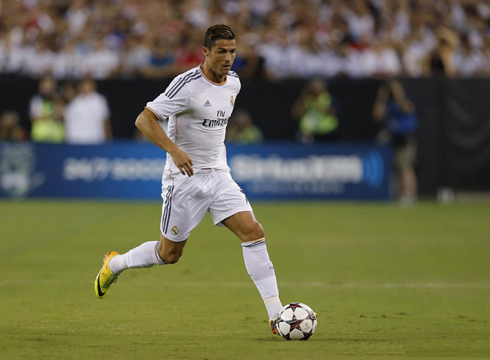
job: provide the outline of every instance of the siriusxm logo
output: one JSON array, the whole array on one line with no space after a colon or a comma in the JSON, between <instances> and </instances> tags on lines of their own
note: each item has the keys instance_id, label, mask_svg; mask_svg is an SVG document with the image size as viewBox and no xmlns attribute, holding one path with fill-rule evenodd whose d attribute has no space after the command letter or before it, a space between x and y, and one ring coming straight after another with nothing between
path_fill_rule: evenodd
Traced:
<instances>
[{"instance_id":1,"label":"siriusxm logo","mask_svg":"<svg viewBox=\"0 0 490 360\"><path fill-rule=\"evenodd\" d=\"M364 156L352 155L323 155L300 158L284 158L274 155L265 158L255 155L237 155L232 159L231 164L234 178L239 182L269 182L302 184L307 183L320 183L341 184L352 183L357 184L365 182L370 188L380 188L384 175L384 167L383 160L378 152L373 151Z\"/></svg>"},{"instance_id":2,"label":"siriusxm logo","mask_svg":"<svg viewBox=\"0 0 490 360\"><path fill-rule=\"evenodd\" d=\"M234 178L238 181L258 181L262 180L266 181L289 182L352 182L357 183L362 180L362 162L360 158L356 156L311 156L304 158L288 159L273 155L265 158L257 156L239 155L234 157L231 164Z\"/></svg>"}]
</instances>

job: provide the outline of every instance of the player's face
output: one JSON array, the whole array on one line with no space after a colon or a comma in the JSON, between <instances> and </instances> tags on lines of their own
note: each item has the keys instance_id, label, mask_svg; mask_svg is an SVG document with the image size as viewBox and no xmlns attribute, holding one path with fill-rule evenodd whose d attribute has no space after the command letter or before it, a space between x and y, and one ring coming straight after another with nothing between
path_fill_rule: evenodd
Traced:
<instances>
[{"instance_id":1,"label":"player's face","mask_svg":"<svg viewBox=\"0 0 490 360\"><path fill-rule=\"evenodd\" d=\"M206 61L211 69L216 75L221 76L228 74L235 59L236 55L236 40L230 40L220 39L215 42L214 46L210 49L204 47L204 53L206 57Z\"/></svg>"}]
</instances>

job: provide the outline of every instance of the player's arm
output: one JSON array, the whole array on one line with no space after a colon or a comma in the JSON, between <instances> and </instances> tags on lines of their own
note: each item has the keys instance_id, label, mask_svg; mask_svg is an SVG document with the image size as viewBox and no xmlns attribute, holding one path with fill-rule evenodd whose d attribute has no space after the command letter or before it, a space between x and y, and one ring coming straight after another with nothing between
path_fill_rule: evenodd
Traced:
<instances>
[{"instance_id":1,"label":"player's arm","mask_svg":"<svg viewBox=\"0 0 490 360\"><path fill-rule=\"evenodd\" d=\"M373 107L372 114L373 117L376 121L381 122L385 116L386 112L386 106L388 99L388 91L384 85L380 87L378 91L377 98Z\"/></svg>"},{"instance_id":2,"label":"player's arm","mask_svg":"<svg viewBox=\"0 0 490 360\"><path fill-rule=\"evenodd\" d=\"M106 118L104 121L104 129L106 140L109 140L113 138L112 133L112 128L111 123L109 118Z\"/></svg>"},{"instance_id":3,"label":"player's arm","mask_svg":"<svg viewBox=\"0 0 490 360\"><path fill-rule=\"evenodd\" d=\"M145 108L137 118L135 125L143 134L146 137L156 145L171 155L174 162L183 175L187 174L189 176L193 176L193 164L188 154L183 151L172 141L168 138L163 130L158 123L159 119L152 111L147 108Z\"/></svg>"},{"instance_id":4,"label":"player's arm","mask_svg":"<svg viewBox=\"0 0 490 360\"><path fill-rule=\"evenodd\" d=\"M396 101L404 112L406 113L413 112L414 110L414 104L406 97L405 92L402 86L399 82L396 81L391 84L393 94Z\"/></svg>"}]
</instances>

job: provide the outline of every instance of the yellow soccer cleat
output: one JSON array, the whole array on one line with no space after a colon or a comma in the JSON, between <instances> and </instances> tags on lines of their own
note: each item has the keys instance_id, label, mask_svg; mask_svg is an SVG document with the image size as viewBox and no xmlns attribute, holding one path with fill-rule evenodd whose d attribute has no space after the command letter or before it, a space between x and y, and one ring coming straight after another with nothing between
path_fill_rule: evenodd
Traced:
<instances>
[{"instance_id":1,"label":"yellow soccer cleat","mask_svg":"<svg viewBox=\"0 0 490 360\"><path fill-rule=\"evenodd\" d=\"M97 276L95 280L95 291L96 295L99 299L103 299L107 294L111 285L117 281L118 276L114 275L111 270L109 264L111 260L114 256L118 255L118 252L112 251L105 254L102 267Z\"/></svg>"},{"instance_id":2,"label":"yellow soccer cleat","mask_svg":"<svg viewBox=\"0 0 490 360\"><path fill-rule=\"evenodd\" d=\"M273 319L269 320L269 322L270 328L273 334L275 334L279 335L276 325L276 320L271 320Z\"/></svg>"}]
</instances>

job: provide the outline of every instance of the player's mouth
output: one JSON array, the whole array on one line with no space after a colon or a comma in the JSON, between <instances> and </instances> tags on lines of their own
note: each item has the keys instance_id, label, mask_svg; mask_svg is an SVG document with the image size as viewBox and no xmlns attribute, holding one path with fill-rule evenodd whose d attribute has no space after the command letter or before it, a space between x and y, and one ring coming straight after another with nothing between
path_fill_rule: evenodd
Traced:
<instances>
[{"instance_id":1,"label":"player's mouth","mask_svg":"<svg viewBox=\"0 0 490 360\"><path fill-rule=\"evenodd\" d=\"M227 70L229 70L231 67L231 65L223 65L222 67Z\"/></svg>"}]
</instances>

